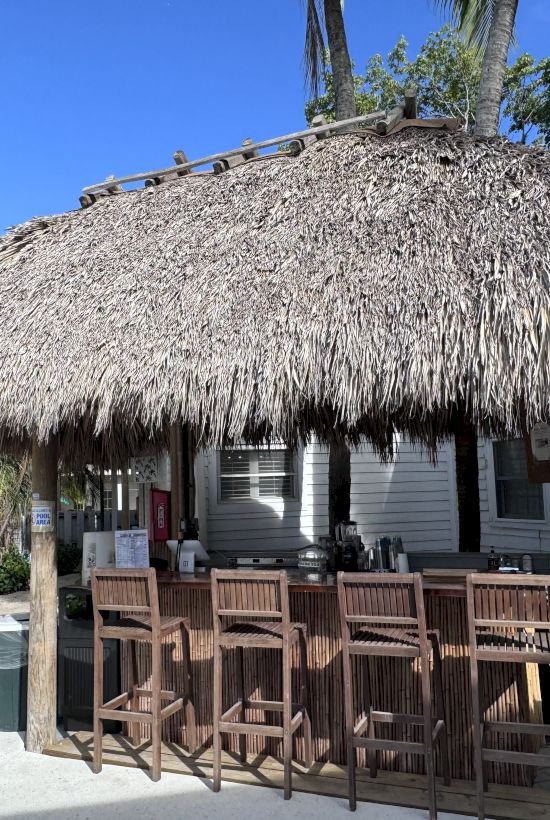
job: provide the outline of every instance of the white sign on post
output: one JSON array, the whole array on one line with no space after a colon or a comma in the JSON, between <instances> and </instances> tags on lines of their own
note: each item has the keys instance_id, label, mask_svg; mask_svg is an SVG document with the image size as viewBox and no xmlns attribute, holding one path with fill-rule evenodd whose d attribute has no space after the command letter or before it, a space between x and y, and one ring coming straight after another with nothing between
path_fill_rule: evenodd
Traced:
<instances>
[{"instance_id":1,"label":"white sign on post","mask_svg":"<svg viewBox=\"0 0 550 820\"><path fill-rule=\"evenodd\" d=\"M117 568L149 568L149 550L148 533L146 529L136 529L134 530L117 530L115 533L115 560Z\"/></svg>"},{"instance_id":2,"label":"white sign on post","mask_svg":"<svg viewBox=\"0 0 550 820\"><path fill-rule=\"evenodd\" d=\"M36 533L50 533L54 531L53 510L54 506L52 501L34 499L32 500L31 523L31 532Z\"/></svg>"}]
</instances>

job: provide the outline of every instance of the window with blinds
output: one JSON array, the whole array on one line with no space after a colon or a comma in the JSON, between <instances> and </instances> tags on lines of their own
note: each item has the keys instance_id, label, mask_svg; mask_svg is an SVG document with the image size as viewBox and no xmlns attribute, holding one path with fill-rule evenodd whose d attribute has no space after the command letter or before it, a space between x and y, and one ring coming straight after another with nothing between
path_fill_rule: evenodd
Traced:
<instances>
[{"instance_id":1,"label":"window with blinds","mask_svg":"<svg viewBox=\"0 0 550 820\"><path fill-rule=\"evenodd\" d=\"M227 501L272 498L295 498L295 480L294 461L292 453L288 449L249 450L245 448L219 451L219 497L221 501Z\"/></svg>"},{"instance_id":2,"label":"window with blinds","mask_svg":"<svg viewBox=\"0 0 550 820\"><path fill-rule=\"evenodd\" d=\"M545 516L544 512L543 489L542 484L536 484L528 482L527 463L523 440L516 440L493 442L493 448L498 518L509 519L544 520Z\"/></svg>"}]
</instances>

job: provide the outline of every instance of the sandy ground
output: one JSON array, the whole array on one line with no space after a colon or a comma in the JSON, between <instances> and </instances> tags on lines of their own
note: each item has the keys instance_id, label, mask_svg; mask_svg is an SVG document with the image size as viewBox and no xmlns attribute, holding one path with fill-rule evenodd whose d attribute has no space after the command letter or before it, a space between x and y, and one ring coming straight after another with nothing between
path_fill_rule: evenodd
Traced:
<instances>
[{"instance_id":1,"label":"sandy ground","mask_svg":"<svg viewBox=\"0 0 550 820\"><path fill-rule=\"evenodd\" d=\"M0 733L0 818L44 820L222 820L348 820L352 817L357 820L427 820L427 812L364 803L360 803L354 816L349 813L345 800L295 793L291 801L285 802L281 791L223 782L221 793L213 794L208 781L193 777L164 773L160 782L154 784L144 771L106 765L100 775L93 775L88 765L83 762L26 753L20 736L16 733ZM440 820L459 820L459 815L440 813Z\"/></svg>"}]
</instances>

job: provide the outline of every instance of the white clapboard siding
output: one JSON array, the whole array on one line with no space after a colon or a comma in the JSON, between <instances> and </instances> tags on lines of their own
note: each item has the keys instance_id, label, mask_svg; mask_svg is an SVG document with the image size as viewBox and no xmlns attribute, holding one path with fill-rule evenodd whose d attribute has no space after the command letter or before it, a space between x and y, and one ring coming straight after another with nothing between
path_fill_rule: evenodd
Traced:
<instances>
[{"instance_id":1,"label":"white clapboard siding","mask_svg":"<svg viewBox=\"0 0 550 820\"><path fill-rule=\"evenodd\" d=\"M454 449L452 445L442 446L436 467L419 451L404 441L400 444L396 462L384 464L368 445L352 453L351 517L358 522L358 528L367 543L383 535L400 535L409 550L457 550L456 496L454 470ZM295 549L315 541L328 532L328 451L313 443L296 456L298 496L295 500L228 502L219 502L218 496L217 454L212 451L199 455L196 468L201 536L210 550L274 550Z\"/></svg>"},{"instance_id":2,"label":"white clapboard siding","mask_svg":"<svg viewBox=\"0 0 550 820\"><path fill-rule=\"evenodd\" d=\"M218 464L216 451L209 451L198 456L196 466L201 537L210 551L261 550L272 551L295 550L314 542L322 535L328 533L328 453L315 443L296 453L296 499L252 500L236 502L221 502L218 498Z\"/></svg>"},{"instance_id":3,"label":"white clapboard siding","mask_svg":"<svg viewBox=\"0 0 550 820\"><path fill-rule=\"evenodd\" d=\"M481 549L487 551L494 547L496 552L516 552L521 553L550 552L550 484L543 485L545 513L545 520L540 522L532 521L510 521L498 519L497 513L495 479L491 440L480 439L478 443L479 484L480 497Z\"/></svg>"},{"instance_id":4,"label":"white clapboard siding","mask_svg":"<svg viewBox=\"0 0 550 820\"><path fill-rule=\"evenodd\" d=\"M402 441L399 445L395 461L381 464L377 454L367 444L351 455L351 518L357 522L358 530L366 544L372 544L378 537L400 535L408 551L453 551L458 549L457 509L454 452L454 447L452 443L441 446L435 467L429 460L426 455L406 441Z\"/></svg>"}]
</instances>

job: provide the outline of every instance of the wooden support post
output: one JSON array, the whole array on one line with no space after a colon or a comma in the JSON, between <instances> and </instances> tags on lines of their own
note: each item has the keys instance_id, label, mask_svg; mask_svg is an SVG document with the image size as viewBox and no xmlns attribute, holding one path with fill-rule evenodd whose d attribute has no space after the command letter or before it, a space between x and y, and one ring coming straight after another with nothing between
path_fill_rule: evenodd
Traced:
<instances>
[{"instance_id":1,"label":"wooden support post","mask_svg":"<svg viewBox=\"0 0 550 820\"><path fill-rule=\"evenodd\" d=\"M417 91L416 87L410 87L404 90L404 117L407 119L415 119L417 116Z\"/></svg>"},{"instance_id":2,"label":"wooden support post","mask_svg":"<svg viewBox=\"0 0 550 820\"><path fill-rule=\"evenodd\" d=\"M104 476L104 469L105 468L101 467L99 477L100 508L100 520L101 524L100 527L101 531L105 531L105 499Z\"/></svg>"},{"instance_id":3,"label":"wooden support post","mask_svg":"<svg viewBox=\"0 0 550 820\"><path fill-rule=\"evenodd\" d=\"M111 531L116 532L118 528L118 467L113 464L111 468Z\"/></svg>"},{"instance_id":4,"label":"wooden support post","mask_svg":"<svg viewBox=\"0 0 550 820\"><path fill-rule=\"evenodd\" d=\"M121 491L122 493L122 520L121 522L123 530L128 530L130 527L129 494L129 486L128 465L127 461L123 460L122 469Z\"/></svg>"},{"instance_id":5,"label":"wooden support post","mask_svg":"<svg viewBox=\"0 0 550 820\"><path fill-rule=\"evenodd\" d=\"M180 522L183 512L182 507L180 502L181 498L181 426L175 422L171 427L170 434L170 467L171 489L171 539L179 539Z\"/></svg>"},{"instance_id":6,"label":"wooden support post","mask_svg":"<svg viewBox=\"0 0 550 820\"><path fill-rule=\"evenodd\" d=\"M28 667L28 690L26 750L41 753L44 747L54 742L56 737L57 689L57 571L56 548L58 448L57 438L52 438L46 445L33 440L32 451L32 485L34 505L42 508L33 519L31 542L30 619Z\"/></svg>"}]
</instances>

